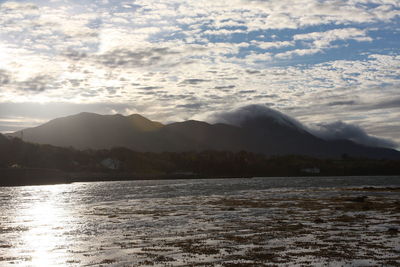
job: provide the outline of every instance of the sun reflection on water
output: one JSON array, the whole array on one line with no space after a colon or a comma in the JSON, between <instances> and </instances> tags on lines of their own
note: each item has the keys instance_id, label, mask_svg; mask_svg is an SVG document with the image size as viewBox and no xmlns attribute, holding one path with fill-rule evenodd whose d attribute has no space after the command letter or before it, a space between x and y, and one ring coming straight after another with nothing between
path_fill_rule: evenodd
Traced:
<instances>
[{"instance_id":1,"label":"sun reflection on water","mask_svg":"<svg viewBox=\"0 0 400 267\"><path fill-rule=\"evenodd\" d=\"M65 205L65 200L63 194L64 188L62 185L38 186L37 195L33 195L30 202L21 211L17 220L24 222L28 230L21 233L21 242L25 248L25 250L29 256L29 261L28 266L66 266L66 262L68 258L68 246L65 231L69 219L71 215L67 205Z\"/></svg>"}]
</instances>

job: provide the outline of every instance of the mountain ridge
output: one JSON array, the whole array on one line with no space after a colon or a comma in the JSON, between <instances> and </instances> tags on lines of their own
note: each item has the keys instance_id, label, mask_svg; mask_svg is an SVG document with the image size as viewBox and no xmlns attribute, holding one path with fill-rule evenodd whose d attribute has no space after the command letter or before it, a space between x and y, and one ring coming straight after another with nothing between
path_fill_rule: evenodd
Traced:
<instances>
[{"instance_id":1,"label":"mountain ridge","mask_svg":"<svg viewBox=\"0 0 400 267\"><path fill-rule=\"evenodd\" d=\"M142 152L176 152L214 150L237 151L242 150L270 155L279 155L296 154L320 157L340 157L344 155L372 158L400 158L400 152L392 149L377 147L370 147L346 140L336 140L330 141L319 138L308 131L300 123L281 113L277 112L270 115L260 114L252 117L247 115L240 119L240 123L232 124L218 122L213 124L201 121L191 120L166 124L152 121L138 114L126 116L120 114L110 115L101 115L94 113L85 112L55 119L39 126L18 131L9 135L15 137L23 137L24 141L42 144L49 144L64 147L73 147L79 149L109 149L115 147L123 147ZM282 123L279 118L281 114L288 122Z\"/></svg>"}]
</instances>

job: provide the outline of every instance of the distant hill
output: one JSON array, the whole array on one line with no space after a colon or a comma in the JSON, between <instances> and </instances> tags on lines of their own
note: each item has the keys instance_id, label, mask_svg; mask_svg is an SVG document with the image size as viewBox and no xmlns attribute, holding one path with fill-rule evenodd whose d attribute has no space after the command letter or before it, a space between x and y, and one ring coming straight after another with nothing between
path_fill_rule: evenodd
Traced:
<instances>
[{"instance_id":1,"label":"distant hill","mask_svg":"<svg viewBox=\"0 0 400 267\"><path fill-rule=\"evenodd\" d=\"M136 149L140 151L147 150L147 143L151 140L147 140L150 133L158 130L164 126L160 123L151 121L137 114L129 116L115 115L100 115L86 112L71 116L55 119L37 127L20 131L9 135L16 137L22 137L24 141L42 144L51 144L56 146L73 147L80 149L98 149L109 148L119 146L125 146Z\"/></svg>"},{"instance_id":2,"label":"distant hill","mask_svg":"<svg viewBox=\"0 0 400 267\"><path fill-rule=\"evenodd\" d=\"M291 121L288 117L264 114L243 118L237 123L220 123L212 124L193 120L165 125L150 120L137 114L127 116L119 115L100 115L92 113L81 113L76 115L55 119L37 127L25 129L8 135L21 138L25 141L42 144L48 144L65 147L73 147L79 149L109 149L115 147L123 147L142 152L176 152L213 150L238 152L242 150L270 155L283 155L294 154L318 157L340 157L344 155L358 157L400 159L400 152L393 149L364 146L347 140L326 141L313 135L295 121Z\"/></svg>"}]
</instances>

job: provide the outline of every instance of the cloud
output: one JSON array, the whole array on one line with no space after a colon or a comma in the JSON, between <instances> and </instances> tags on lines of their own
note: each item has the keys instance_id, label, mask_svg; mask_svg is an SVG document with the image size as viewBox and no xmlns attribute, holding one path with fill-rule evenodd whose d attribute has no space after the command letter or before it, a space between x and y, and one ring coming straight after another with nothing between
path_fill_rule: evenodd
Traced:
<instances>
[{"instance_id":1,"label":"cloud","mask_svg":"<svg viewBox=\"0 0 400 267\"><path fill-rule=\"evenodd\" d=\"M372 41L373 38L367 37L367 31L355 28L344 28L342 29L335 29L327 31L321 32L315 32L300 34L295 34L292 39L296 41L301 40L309 40L313 41L314 45L317 47L325 47L334 41L339 40L344 40L353 39L357 41Z\"/></svg>"},{"instance_id":2,"label":"cloud","mask_svg":"<svg viewBox=\"0 0 400 267\"><path fill-rule=\"evenodd\" d=\"M329 123L320 123L314 126L314 128L310 128L310 131L315 135L326 140L338 140L342 139L354 141L354 142L368 146L378 147L393 148L397 148L398 144L391 140L368 135L365 130L358 126L353 124L350 124L340 121Z\"/></svg>"},{"instance_id":3,"label":"cloud","mask_svg":"<svg viewBox=\"0 0 400 267\"><path fill-rule=\"evenodd\" d=\"M222 90L225 89L232 89L236 87L235 85L228 85L224 86L215 86L214 89Z\"/></svg>"},{"instance_id":4,"label":"cloud","mask_svg":"<svg viewBox=\"0 0 400 267\"><path fill-rule=\"evenodd\" d=\"M205 82L208 82L208 80L202 79L197 79L191 78L193 79L186 79L181 82L183 84L191 84L193 85Z\"/></svg>"},{"instance_id":5,"label":"cloud","mask_svg":"<svg viewBox=\"0 0 400 267\"><path fill-rule=\"evenodd\" d=\"M4 85L9 84L11 80L11 76L10 75L7 71L3 70L0 69L0 85Z\"/></svg>"},{"instance_id":6,"label":"cloud","mask_svg":"<svg viewBox=\"0 0 400 267\"><path fill-rule=\"evenodd\" d=\"M202 33L202 34L209 35L231 35L237 33L243 33L247 32L245 30L237 29L219 29L217 30L207 30Z\"/></svg>"},{"instance_id":7,"label":"cloud","mask_svg":"<svg viewBox=\"0 0 400 267\"><path fill-rule=\"evenodd\" d=\"M33 77L32 77L24 81L19 84L19 89L23 91L38 92L42 92L51 88L51 84L54 78L48 75L38 75Z\"/></svg>"},{"instance_id":8,"label":"cloud","mask_svg":"<svg viewBox=\"0 0 400 267\"><path fill-rule=\"evenodd\" d=\"M384 109L388 109L395 108L399 109L400 107L400 97L392 97L392 98L381 100L375 101L375 103L370 103L356 107L355 109L360 110L365 110Z\"/></svg>"},{"instance_id":9,"label":"cloud","mask_svg":"<svg viewBox=\"0 0 400 267\"><path fill-rule=\"evenodd\" d=\"M351 23L370 23L380 21L389 21L399 16L398 12L399 4L394 1L382 1L378 0L366 1L359 0L351 1L342 0L334 1L304 0L295 1L289 0L272 1L256 0L242 0L238 2L244 4L249 8L255 7L269 16L260 18L255 18L250 25L255 28L269 29L302 28L309 26L333 24L340 25L345 25ZM371 4L376 5L376 8L371 8Z\"/></svg>"},{"instance_id":10,"label":"cloud","mask_svg":"<svg viewBox=\"0 0 400 267\"><path fill-rule=\"evenodd\" d=\"M294 42L290 41L284 41L270 42L256 41L252 41L251 44L254 45L258 46L259 48L267 50L273 48L280 48L284 47L293 46L294 44Z\"/></svg>"},{"instance_id":11,"label":"cloud","mask_svg":"<svg viewBox=\"0 0 400 267\"><path fill-rule=\"evenodd\" d=\"M275 55L275 58L289 58L295 56L295 55L300 56L310 55L323 52L328 49L337 48L341 45L336 44L337 41L344 41L353 40L359 42L372 42L373 40L371 37L367 36L367 31L365 30L354 28L343 28L339 29L335 29L321 32L313 32L293 35L293 42L282 42L287 43L286 47L290 44L294 45L295 42L300 43L306 48L299 48L279 53Z\"/></svg>"},{"instance_id":12,"label":"cloud","mask_svg":"<svg viewBox=\"0 0 400 267\"><path fill-rule=\"evenodd\" d=\"M162 89L164 87L156 86L143 86L145 87L140 87L137 89L150 90Z\"/></svg>"},{"instance_id":13,"label":"cloud","mask_svg":"<svg viewBox=\"0 0 400 267\"><path fill-rule=\"evenodd\" d=\"M81 60L89 56L87 52L72 50L71 49L61 54L68 58L76 61Z\"/></svg>"},{"instance_id":14,"label":"cloud","mask_svg":"<svg viewBox=\"0 0 400 267\"><path fill-rule=\"evenodd\" d=\"M42 122L49 119L53 119L59 117L66 116L82 112L93 112L101 114L110 114L113 109L115 112L126 114L125 110L136 110L135 106L130 104L108 103L82 103L82 104L62 102L56 102L43 104L32 102L15 103L7 102L0 102L1 118L7 117L18 118L22 121L31 122ZM145 109L143 107L137 106L143 110Z\"/></svg>"},{"instance_id":15,"label":"cloud","mask_svg":"<svg viewBox=\"0 0 400 267\"><path fill-rule=\"evenodd\" d=\"M249 74L258 74L261 72L258 70L251 70L250 69L246 70L246 73Z\"/></svg>"},{"instance_id":16,"label":"cloud","mask_svg":"<svg viewBox=\"0 0 400 267\"><path fill-rule=\"evenodd\" d=\"M276 94L261 94L263 95L259 95L256 97L261 98L278 98L280 97Z\"/></svg>"},{"instance_id":17,"label":"cloud","mask_svg":"<svg viewBox=\"0 0 400 267\"><path fill-rule=\"evenodd\" d=\"M297 49L288 51L281 53L276 54L275 57L276 58L290 58L296 55L299 56L311 55L314 54L322 52L322 50L317 48L311 48L309 49Z\"/></svg>"},{"instance_id":18,"label":"cloud","mask_svg":"<svg viewBox=\"0 0 400 267\"><path fill-rule=\"evenodd\" d=\"M237 93L244 94L248 94L255 93L258 91L254 90L241 90Z\"/></svg>"},{"instance_id":19,"label":"cloud","mask_svg":"<svg viewBox=\"0 0 400 267\"><path fill-rule=\"evenodd\" d=\"M27 10L35 10L39 8L34 4L32 3L23 3L13 2L12 1L8 2L2 3L0 7L5 11L9 11L16 10L20 11Z\"/></svg>"},{"instance_id":20,"label":"cloud","mask_svg":"<svg viewBox=\"0 0 400 267\"><path fill-rule=\"evenodd\" d=\"M224 123L233 125L240 126L247 121L252 119L265 118L272 118L277 122L282 124L301 129L306 129L303 125L295 119L280 112L274 109L272 109L263 105L256 105L254 104L241 107L230 111L224 112L217 112L209 116L208 120L214 123Z\"/></svg>"},{"instance_id":21,"label":"cloud","mask_svg":"<svg viewBox=\"0 0 400 267\"><path fill-rule=\"evenodd\" d=\"M348 100L350 101L336 101L330 102L326 105L331 106L339 106L348 105L352 105L356 104L356 102L352 100Z\"/></svg>"},{"instance_id":22,"label":"cloud","mask_svg":"<svg viewBox=\"0 0 400 267\"><path fill-rule=\"evenodd\" d=\"M365 41L369 42L373 40L372 38L367 36L367 31L355 28L344 28L342 29L335 29L323 32L314 32L303 34L297 34L293 36L293 40L298 41L312 41L312 47L322 49L329 48L334 41L343 40L354 40L360 42L365 42Z\"/></svg>"},{"instance_id":23,"label":"cloud","mask_svg":"<svg viewBox=\"0 0 400 267\"><path fill-rule=\"evenodd\" d=\"M171 62L167 60L169 55L175 55L179 53L169 48L165 47L151 47L149 48L144 48L135 50L123 49L116 49L97 56L97 61L100 63L109 67L115 68L116 67L128 67L135 68L139 67L162 66L170 66L178 63L176 62Z\"/></svg>"},{"instance_id":24,"label":"cloud","mask_svg":"<svg viewBox=\"0 0 400 267\"><path fill-rule=\"evenodd\" d=\"M185 104L177 105L176 108L192 109L198 109L202 107L204 105L201 103L192 103L190 104Z\"/></svg>"}]
</instances>

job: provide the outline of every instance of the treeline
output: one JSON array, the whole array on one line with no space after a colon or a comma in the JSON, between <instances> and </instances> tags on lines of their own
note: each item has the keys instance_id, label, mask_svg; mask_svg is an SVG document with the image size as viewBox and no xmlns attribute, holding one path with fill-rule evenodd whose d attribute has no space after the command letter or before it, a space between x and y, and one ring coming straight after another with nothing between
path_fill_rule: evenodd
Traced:
<instances>
[{"instance_id":1,"label":"treeline","mask_svg":"<svg viewBox=\"0 0 400 267\"><path fill-rule=\"evenodd\" d=\"M187 152L177 153L168 152L160 153L149 153L137 152L124 148L116 148L109 150L91 150L81 151L70 148L65 148L27 143L17 138L10 139L0 134L0 168L4 169L20 168L51 169L58 170L68 173L96 173L109 174L114 177L138 178L142 175L157 178L173 178L190 177L194 178L219 177L285 176L294 176L317 175L325 176L334 175L400 175L400 161L383 159L378 160L354 158L349 155L344 155L338 159L322 159L299 155L270 156L242 151L238 152L220 151ZM110 161L115 165L110 167Z\"/></svg>"}]
</instances>

